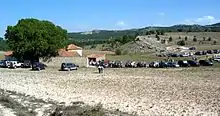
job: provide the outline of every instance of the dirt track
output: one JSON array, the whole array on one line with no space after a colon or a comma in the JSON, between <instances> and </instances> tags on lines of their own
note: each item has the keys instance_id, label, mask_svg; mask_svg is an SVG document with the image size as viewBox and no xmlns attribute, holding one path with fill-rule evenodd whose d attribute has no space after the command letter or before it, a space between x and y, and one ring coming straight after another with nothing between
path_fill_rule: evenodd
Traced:
<instances>
[{"instance_id":1,"label":"dirt track","mask_svg":"<svg viewBox=\"0 0 220 116\"><path fill-rule=\"evenodd\" d=\"M220 69L204 68L174 69L106 69L104 75L97 74L97 70L93 69L82 68L74 72L60 72L54 69L50 69L40 72L36 72L20 69L12 70L4 69L0 69L0 88L13 91L20 93L24 93L28 95L35 96L36 98L49 99L55 100L61 102L65 102L68 104L75 101L82 101L88 104L93 105L99 103L103 104L103 107L110 110L114 110L118 109L122 111L140 115L170 115L174 114L179 115L183 114L194 115L198 114L211 115L218 115L220 112Z\"/></svg>"}]
</instances>

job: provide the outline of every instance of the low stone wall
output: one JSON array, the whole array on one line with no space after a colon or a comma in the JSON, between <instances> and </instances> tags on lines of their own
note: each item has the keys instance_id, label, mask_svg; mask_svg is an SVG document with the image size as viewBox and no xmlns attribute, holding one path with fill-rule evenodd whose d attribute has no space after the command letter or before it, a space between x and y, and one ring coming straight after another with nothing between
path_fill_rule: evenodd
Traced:
<instances>
[{"instance_id":1,"label":"low stone wall","mask_svg":"<svg viewBox=\"0 0 220 116\"><path fill-rule=\"evenodd\" d=\"M86 67L87 65L87 58L85 57L54 57L56 58L52 58L49 62L43 62L41 59L41 61L49 67L60 67L61 65L61 63L66 62L73 63L79 65L81 67Z\"/></svg>"}]
</instances>

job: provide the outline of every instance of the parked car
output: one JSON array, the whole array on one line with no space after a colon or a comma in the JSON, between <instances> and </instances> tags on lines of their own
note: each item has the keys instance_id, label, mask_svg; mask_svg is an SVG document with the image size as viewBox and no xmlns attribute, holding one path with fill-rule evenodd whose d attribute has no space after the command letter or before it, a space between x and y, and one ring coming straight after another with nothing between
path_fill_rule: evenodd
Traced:
<instances>
[{"instance_id":1,"label":"parked car","mask_svg":"<svg viewBox=\"0 0 220 116\"><path fill-rule=\"evenodd\" d=\"M187 60L188 64L193 67L195 67L200 66L199 62L192 60Z\"/></svg>"},{"instance_id":2,"label":"parked car","mask_svg":"<svg viewBox=\"0 0 220 116\"><path fill-rule=\"evenodd\" d=\"M196 48L194 47L190 47L189 50L196 50Z\"/></svg>"},{"instance_id":3,"label":"parked car","mask_svg":"<svg viewBox=\"0 0 220 116\"><path fill-rule=\"evenodd\" d=\"M10 61L5 60L1 60L1 62L0 66L3 68L9 68L10 64Z\"/></svg>"},{"instance_id":4,"label":"parked car","mask_svg":"<svg viewBox=\"0 0 220 116\"><path fill-rule=\"evenodd\" d=\"M207 51L202 51L202 55L207 55Z\"/></svg>"},{"instance_id":5,"label":"parked car","mask_svg":"<svg viewBox=\"0 0 220 116\"><path fill-rule=\"evenodd\" d=\"M213 50L214 54L216 54L220 53L220 50L215 50L217 49Z\"/></svg>"},{"instance_id":6,"label":"parked car","mask_svg":"<svg viewBox=\"0 0 220 116\"><path fill-rule=\"evenodd\" d=\"M201 51L199 51L194 54L196 55L203 55L203 52Z\"/></svg>"},{"instance_id":7,"label":"parked car","mask_svg":"<svg viewBox=\"0 0 220 116\"><path fill-rule=\"evenodd\" d=\"M32 70L38 70L36 71L44 70L47 66L45 64L38 62L34 62L32 65Z\"/></svg>"},{"instance_id":8,"label":"parked car","mask_svg":"<svg viewBox=\"0 0 220 116\"><path fill-rule=\"evenodd\" d=\"M16 61L8 61L10 62L10 66L9 64L8 68L14 68L12 69L20 68L23 64L23 63Z\"/></svg>"},{"instance_id":9,"label":"parked car","mask_svg":"<svg viewBox=\"0 0 220 116\"><path fill-rule=\"evenodd\" d=\"M220 57L217 57L213 59L214 61L219 62L220 62Z\"/></svg>"},{"instance_id":10,"label":"parked car","mask_svg":"<svg viewBox=\"0 0 220 116\"><path fill-rule=\"evenodd\" d=\"M181 66L176 62L168 62L167 65L167 67L173 67L177 68Z\"/></svg>"},{"instance_id":11,"label":"parked car","mask_svg":"<svg viewBox=\"0 0 220 116\"><path fill-rule=\"evenodd\" d=\"M181 60L179 61L178 62L179 66L182 67L189 67L190 66L188 62L186 61Z\"/></svg>"},{"instance_id":12,"label":"parked car","mask_svg":"<svg viewBox=\"0 0 220 116\"><path fill-rule=\"evenodd\" d=\"M25 60L23 64L20 66L23 68L31 68L32 65L30 60Z\"/></svg>"},{"instance_id":13,"label":"parked car","mask_svg":"<svg viewBox=\"0 0 220 116\"><path fill-rule=\"evenodd\" d=\"M180 57L189 57L191 55L188 53L182 53L181 52Z\"/></svg>"},{"instance_id":14,"label":"parked car","mask_svg":"<svg viewBox=\"0 0 220 116\"><path fill-rule=\"evenodd\" d=\"M0 62L0 67L4 67L4 61L2 59Z\"/></svg>"},{"instance_id":15,"label":"parked car","mask_svg":"<svg viewBox=\"0 0 220 116\"><path fill-rule=\"evenodd\" d=\"M201 66L213 66L213 63L208 60L200 60L199 62Z\"/></svg>"},{"instance_id":16,"label":"parked car","mask_svg":"<svg viewBox=\"0 0 220 116\"><path fill-rule=\"evenodd\" d=\"M76 65L72 63L62 63L61 66L61 71L66 71L77 70L77 65Z\"/></svg>"},{"instance_id":17,"label":"parked car","mask_svg":"<svg viewBox=\"0 0 220 116\"><path fill-rule=\"evenodd\" d=\"M179 54L175 53L168 53L167 56L170 57L179 57Z\"/></svg>"},{"instance_id":18,"label":"parked car","mask_svg":"<svg viewBox=\"0 0 220 116\"><path fill-rule=\"evenodd\" d=\"M147 67L147 66L146 62L138 62L137 65L138 68Z\"/></svg>"},{"instance_id":19,"label":"parked car","mask_svg":"<svg viewBox=\"0 0 220 116\"><path fill-rule=\"evenodd\" d=\"M208 55L209 54L213 54L215 52L212 50L207 50Z\"/></svg>"},{"instance_id":20,"label":"parked car","mask_svg":"<svg viewBox=\"0 0 220 116\"><path fill-rule=\"evenodd\" d=\"M159 68L167 68L168 67L167 62L159 62Z\"/></svg>"},{"instance_id":21,"label":"parked car","mask_svg":"<svg viewBox=\"0 0 220 116\"><path fill-rule=\"evenodd\" d=\"M159 68L159 62L151 62L149 65L150 68Z\"/></svg>"}]
</instances>

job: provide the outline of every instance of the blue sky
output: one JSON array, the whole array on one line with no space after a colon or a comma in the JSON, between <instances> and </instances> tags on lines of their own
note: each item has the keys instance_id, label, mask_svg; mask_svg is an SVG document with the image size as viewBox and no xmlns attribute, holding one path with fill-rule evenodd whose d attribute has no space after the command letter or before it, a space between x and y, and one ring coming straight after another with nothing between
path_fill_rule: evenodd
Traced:
<instances>
[{"instance_id":1,"label":"blue sky","mask_svg":"<svg viewBox=\"0 0 220 116\"><path fill-rule=\"evenodd\" d=\"M19 0L2 0L0 8L0 36L4 35L7 25L15 25L19 19L26 18L35 18L49 20L56 24L61 26L66 29L70 32L74 31L88 31L94 29L119 29L136 28L148 26L163 26L177 24L208 24L213 23L220 22L220 6L220 0Z\"/></svg>"}]
</instances>

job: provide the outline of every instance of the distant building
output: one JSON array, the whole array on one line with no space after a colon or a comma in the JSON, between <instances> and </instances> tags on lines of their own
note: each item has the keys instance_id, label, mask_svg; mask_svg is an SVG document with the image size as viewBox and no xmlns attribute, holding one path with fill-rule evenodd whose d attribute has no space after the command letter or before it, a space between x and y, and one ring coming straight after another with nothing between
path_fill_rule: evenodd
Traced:
<instances>
[{"instance_id":1,"label":"distant building","mask_svg":"<svg viewBox=\"0 0 220 116\"><path fill-rule=\"evenodd\" d=\"M11 61L16 60L18 60L11 55L13 55L13 51L6 51L4 54L5 60Z\"/></svg>"},{"instance_id":2,"label":"distant building","mask_svg":"<svg viewBox=\"0 0 220 116\"><path fill-rule=\"evenodd\" d=\"M73 44L72 44L68 45L68 46L66 50L68 52L76 52L71 54L74 54L78 53L79 56L82 56L82 48Z\"/></svg>"}]
</instances>

